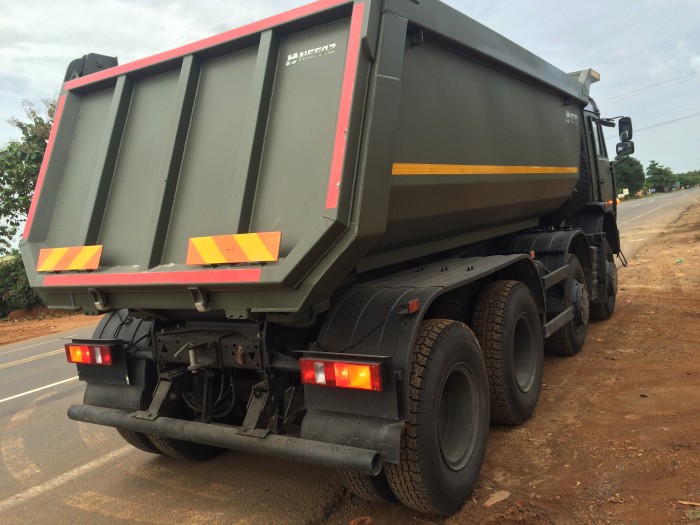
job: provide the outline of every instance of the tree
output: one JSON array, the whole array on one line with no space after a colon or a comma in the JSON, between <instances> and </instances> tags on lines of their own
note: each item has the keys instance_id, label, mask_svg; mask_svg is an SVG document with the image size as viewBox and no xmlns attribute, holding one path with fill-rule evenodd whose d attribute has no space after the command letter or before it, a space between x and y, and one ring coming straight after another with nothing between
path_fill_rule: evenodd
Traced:
<instances>
[{"instance_id":1,"label":"tree","mask_svg":"<svg viewBox=\"0 0 700 525\"><path fill-rule=\"evenodd\" d=\"M670 188L676 181L676 177L671 169L660 164L656 161L652 160L647 168L646 173L647 176L646 183L648 187L658 188L661 187L665 189Z\"/></svg>"},{"instance_id":2,"label":"tree","mask_svg":"<svg viewBox=\"0 0 700 525\"><path fill-rule=\"evenodd\" d=\"M624 188L628 189L631 195L635 195L644 188L645 178L644 168L640 162L632 156L627 157L616 157L614 168L616 179L617 188L619 193Z\"/></svg>"},{"instance_id":3,"label":"tree","mask_svg":"<svg viewBox=\"0 0 700 525\"><path fill-rule=\"evenodd\" d=\"M700 184L700 170L698 170L680 174L677 176L679 183L683 186L688 187L692 187Z\"/></svg>"},{"instance_id":4,"label":"tree","mask_svg":"<svg viewBox=\"0 0 700 525\"><path fill-rule=\"evenodd\" d=\"M30 288L27 277L19 252L14 251L9 259L5 261L0 261L0 317L5 316L9 313L14 310L22 309L27 310L37 306L43 305L41 298L35 291Z\"/></svg>"},{"instance_id":5,"label":"tree","mask_svg":"<svg viewBox=\"0 0 700 525\"><path fill-rule=\"evenodd\" d=\"M8 252L21 224L27 216L53 122L56 105L55 101L45 101L46 115L41 115L30 102L24 101L27 122L14 118L9 122L21 132L21 140L11 142L0 150L0 254Z\"/></svg>"}]
</instances>

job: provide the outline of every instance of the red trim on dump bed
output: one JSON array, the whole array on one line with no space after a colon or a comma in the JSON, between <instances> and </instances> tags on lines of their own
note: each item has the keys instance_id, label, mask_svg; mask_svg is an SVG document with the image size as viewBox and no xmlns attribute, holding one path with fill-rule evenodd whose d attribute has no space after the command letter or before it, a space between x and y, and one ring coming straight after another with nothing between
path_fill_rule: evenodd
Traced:
<instances>
[{"instance_id":1,"label":"red trim on dump bed","mask_svg":"<svg viewBox=\"0 0 700 525\"><path fill-rule=\"evenodd\" d=\"M28 238L36 208L37 202L41 192L48 165L51 155L53 149L54 141L59 125L60 120L63 112L66 96L64 95L59 98L54 115L53 123L48 142L45 150L41 168L38 177L22 237L23 241Z\"/></svg>"},{"instance_id":2,"label":"red trim on dump bed","mask_svg":"<svg viewBox=\"0 0 700 525\"><path fill-rule=\"evenodd\" d=\"M157 285L180 284L212 284L245 283L260 282L262 269L258 268L243 269L213 270L193 271L107 274L88 273L74 274L48 275L44 280L43 287L71 287L94 286L127 285L139 285L146 284Z\"/></svg>"},{"instance_id":3,"label":"red trim on dump bed","mask_svg":"<svg viewBox=\"0 0 700 525\"><path fill-rule=\"evenodd\" d=\"M111 68L64 83L64 89L71 90L102 80L114 77L163 62L182 57L204 49L272 28L295 19L304 17L348 2L348 0L320 0L247 25L164 52L149 57Z\"/></svg>"},{"instance_id":4,"label":"red trim on dump bed","mask_svg":"<svg viewBox=\"0 0 700 525\"><path fill-rule=\"evenodd\" d=\"M350 26L340 102L339 114L335 134L335 139L326 204L326 209L336 209L338 204L341 182L347 142L347 132L349 124L353 89L356 77L361 33L365 4L354 4Z\"/></svg>"}]
</instances>

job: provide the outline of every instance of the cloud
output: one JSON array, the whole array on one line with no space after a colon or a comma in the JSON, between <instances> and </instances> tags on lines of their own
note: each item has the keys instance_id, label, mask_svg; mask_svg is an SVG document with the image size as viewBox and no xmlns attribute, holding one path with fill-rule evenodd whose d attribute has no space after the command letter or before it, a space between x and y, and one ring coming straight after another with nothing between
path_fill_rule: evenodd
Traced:
<instances>
[{"instance_id":1,"label":"cloud","mask_svg":"<svg viewBox=\"0 0 700 525\"><path fill-rule=\"evenodd\" d=\"M23 115L21 101L28 98L41 107L41 99L57 95L67 65L73 59L92 52L118 56L121 64L237 27L303 4L306 0L202 0L196 3L182 0L61 0L31 0L4 3L0 26L0 146L17 133L5 121L10 117ZM600 100L635 91L639 88L700 71L700 31L696 28L700 15L700 0L637 0L633 2L611 2L607 0L589 0L584 3L569 3L558 0L446 0L450 5L526 48L563 70L570 71L591 67L601 72L602 80L593 87L593 95ZM699 76L692 80L662 86L645 94L618 98L600 107L609 115L629 114L634 118L673 114L696 103L700 80ZM652 157L673 168L675 157L692 164L691 151L700 168L700 155L687 128L680 124L657 127L639 135L638 158L646 163ZM688 120L688 126L700 122Z\"/></svg>"}]
</instances>

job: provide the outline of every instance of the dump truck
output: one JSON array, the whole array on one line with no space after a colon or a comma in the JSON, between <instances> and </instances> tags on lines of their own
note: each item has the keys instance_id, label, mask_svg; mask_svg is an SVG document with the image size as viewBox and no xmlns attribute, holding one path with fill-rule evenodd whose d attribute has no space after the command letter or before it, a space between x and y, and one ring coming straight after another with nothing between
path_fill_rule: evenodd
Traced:
<instances>
[{"instance_id":1,"label":"dump truck","mask_svg":"<svg viewBox=\"0 0 700 525\"><path fill-rule=\"evenodd\" d=\"M146 452L196 460L210 459L227 449L321 465L338 471L350 491L371 501L397 501L425 513L452 514L461 508L478 479L491 423L523 424L534 412L541 391L544 352L573 356L583 347L589 319L607 319L614 311L618 283L614 255L620 253L614 170L609 161L601 127L620 127L619 155L633 151L631 120L604 119L588 92L600 75L590 69L568 74L437 0L322 0L210 38L123 65L111 56L90 53L70 63L59 97L53 127L20 247L30 282L49 306L104 314L91 339L71 339L65 353L86 385L83 403L68 407L70 419L116 428L128 443Z\"/></svg>"}]
</instances>

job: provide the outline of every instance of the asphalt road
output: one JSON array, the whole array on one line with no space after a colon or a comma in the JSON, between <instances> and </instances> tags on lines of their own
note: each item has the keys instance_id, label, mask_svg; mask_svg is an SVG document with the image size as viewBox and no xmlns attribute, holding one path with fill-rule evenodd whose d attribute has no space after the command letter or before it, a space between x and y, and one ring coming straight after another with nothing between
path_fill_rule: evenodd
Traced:
<instances>
[{"instance_id":1,"label":"asphalt road","mask_svg":"<svg viewBox=\"0 0 700 525\"><path fill-rule=\"evenodd\" d=\"M86 523L99 524L142 523L148 524L207 523L225 523L245 525L280 523L299 524L322 521L343 493L333 473L320 468L232 452L206 463L181 462L139 451L127 445L114 430L70 421L64 413L70 404L81 402L84 385L77 381L74 366L66 364L62 337L90 337L92 327L0 347L0 524ZM623 251L629 259L643 246L670 224L689 206L700 199L700 190L694 189L623 203L619 208L619 225L622 233Z\"/></svg>"},{"instance_id":2,"label":"asphalt road","mask_svg":"<svg viewBox=\"0 0 700 525\"><path fill-rule=\"evenodd\" d=\"M700 201L700 187L689 190L682 190L669 193L657 194L644 199L622 202L618 208L618 224L621 234L622 251L628 259L634 256L640 248L649 242L663 231L680 216L682 212L695 202Z\"/></svg>"}]
</instances>

